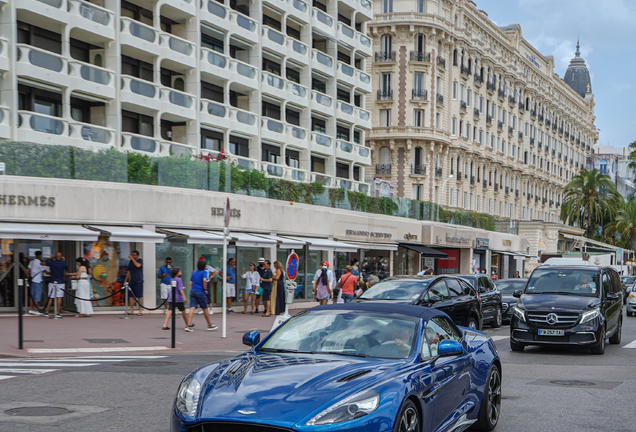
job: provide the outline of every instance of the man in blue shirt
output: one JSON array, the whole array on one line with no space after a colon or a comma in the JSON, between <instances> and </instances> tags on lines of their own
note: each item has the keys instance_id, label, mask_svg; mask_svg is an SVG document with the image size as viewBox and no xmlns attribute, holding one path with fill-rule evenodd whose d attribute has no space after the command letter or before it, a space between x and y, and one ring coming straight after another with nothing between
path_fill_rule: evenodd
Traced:
<instances>
[{"instance_id":1,"label":"man in blue shirt","mask_svg":"<svg viewBox=\"0 0 636 432\"><path fill-rule=\"evenodd\" d=\"M130 314L134 314L134 300L135 296L139 305L139 312L137 315L142 316L142 308L141 306L143 298L143 262L138 251L134 250L129 257L129 262L127 270L126 282L129 282L130 289L134 295L133 299L129 299L131 309Z\"/></svg>"},{"instance_id":2,"label":"man in blue shirt","mask_svg":"<svg viewBox=\"0 0 636 432\"><path fill-rule=\"evenodd\" d=\"M226 290L227 312L230 313L234 313L232 306L232 300L236 295L236 290L235 286L236 282L236 273L234 268L235 264L235 258L229 258L227 265L227 270L225 276L227 281Z\"/></svg>"},{"instance_id":3,"label":"man in blue shirt","mask_svg":"<svg viewBox=\"0 0 636 432\"><path fill-rule=\"evenodd\" d=\"M49 267L49 288L48 293L49 299L46 307L45 316L48 316L50 307L54 298L57 298L57 313L56 318L61 318L60 311L61 311L62 299L64 297L65 279L66 270L69 268L61 252L57 251L45 264Z\"/></svg>"},{"instance_id":4,"label":"man in blue shirt","mask_svg":"<svg viewBox=\"0 0 636 432\"><path fill-rule=\"evenodd\" d=\"M165 265L162 265L158 271L158 277L161 281L160 282L160 294L162 300L167 300L171 289L171 280L172 260L170 257L166 257L165 261ZM166 301L164 305L165 313L167 313L168 307L168 302Z\"/></svg>"}]
</instances>

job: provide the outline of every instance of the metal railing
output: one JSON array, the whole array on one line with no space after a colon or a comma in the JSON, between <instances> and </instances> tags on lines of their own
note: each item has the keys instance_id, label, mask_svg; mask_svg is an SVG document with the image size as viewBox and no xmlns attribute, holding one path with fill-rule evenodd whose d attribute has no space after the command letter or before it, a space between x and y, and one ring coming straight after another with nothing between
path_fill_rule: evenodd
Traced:
<instances>
[{"instance_id":1,"label":"metal railing","mask_svg":"<svg viewBox=\"0 0 636 432\"><path fill-rule=\"evenodd\" d=\"M379 52L375 52L375 62L394 62L396 59L396 52L394 51L377 51Z\"/></svg>"},{"instance_id":2,"label":"metal railing","mask_svg":"<svg viewBox=\"0 0 636 432\"><path fill-rule=\"evenodd\" d=\"M412 164L412 174L417 175L425 175L426 173L426 166L423 164Z\"/></svg>"},{"instance_id":3,"label":"metal railing","mask_svg":"<svg viewBox=\"0 0 636 432\"><path fill-rule=\"evenodd\" d=\"M393 100L393 91L390 89L378 89L377 92L377 100L382 101L389 100Z\"/></svg>"},{"instance_id":4,"label":"metal railing","mask_svg":"<svg viewBox=\"0 0 636 432\"><path fill-rule=\"evenodd\" d=\"M431 54L426 52L420 51L416 51L412 50L411 52L410 50L410 60L412 61L425 62L429 62L430 64L431 58Z\"/></svg>"},{"instance_id":5,"label":"metal railing","mask_svg":"<svg viewBox=\"0 0 636 432\"><path fill-rule=\"evenodd\" d=\"M376 175L390 175L391 173L391 165L389 164L379 164L377 165L376 166Z\"/></svg>"},{"instance_id":6,"label":"metal railing","mask_svg":"<svg viewBox=\"0 0 636 432\"><path fill-rule=\"evenodd\" d=\"M424 100L422 101L428 100L427 91L428 90L422 89L413 89L412 92L412 99L415 100Z\"/></svg>"}]
</instances>

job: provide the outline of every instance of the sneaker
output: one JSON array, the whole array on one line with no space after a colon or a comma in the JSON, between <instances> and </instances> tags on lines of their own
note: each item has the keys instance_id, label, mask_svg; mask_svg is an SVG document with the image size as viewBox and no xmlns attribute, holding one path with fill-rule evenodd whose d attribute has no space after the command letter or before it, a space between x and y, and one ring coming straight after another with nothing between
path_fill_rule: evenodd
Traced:
<instances>
[{"instance_id":1,"label":"sneaker","mask_svg":"<svg viewBox=\"0 0 636 432\"><path fill-rule=\"evenodd\" d=\"M193 324L188 325L188 327L194 327L195 326L194 322Z\"/></svg>"},{"instance_id":2,"label":"sneaker","mask_svg":"<svg viewBox=\"0 0 636 432\"><path fill-rule=\"evenodd\" d=\"M228 310L227 308L227 313L235 313L235 311L233 309L229 308Z\"/></svg>"},{"instance_id":3,"label":"sneaker","mask_svg":"<svg viewBox=\"0 0 636 432\"><path fill-rule=\"evenodd\" d=\"M42 316L43 314L38 311L33 311L33 315L38 316Z\"/></svg>"},{"instance_id":4,"label":"sneaker","mask_svg":"<svg viewBox=\"0 0 636 432\"><path fill-rule=\"evenodd\" d=\"M49 313L44 313L45 318L46 317L49 317Z\"/></svg>"},{"instance_id":5,"label":"sneaker","mask_svg":"<svg viewBox=\"0 0 636 432\"><path fill-rule=\"evenodd\" d=\"M218 326L213 324L210 324L207 328L208 331L212 331L218 329Z\"/></svg>"},{"instance_id":6,"label":"sneaker","mask_svg":"<svg viewBox=\"0 0 636 432\"><path fill-rule=\"evenodd\" d=\"M32 315L36 315L36 312L31 310L30 311L29 309L28 314Z\"/></svg>"},{"instance_id":7,"label":"sneaker","mask_svg":"<svg viewBox=\"0 0 636 432\"><path fill-rule=\"evenodd\" d=\"M192 332L195 330L191 329L193 328L187 327L185 329L186 332Z\"/></svg>"},{"instance_id":8,"label":"sneaker","mask_svg":"<svg viewBox=\"0 0 636 432\"><path fill-rule=\"evenodd\" d=\"M62 318L61 314L58 314L54 317L59 319Z\"/></svg>"},{"instance_id":9,"label":"sneaker","mask_svg":"<svg viewBox=\"0 0 636 432\"><path fill-rule=\"evenodd\" d=\"M207 311L209 311L209 315L213 315L213 310L211 308Z\"/></svg>"},{"instance_id":10,"label":"sneaker","mask_svg":"<svg viewBox=\"0 0 636 432\"><path fill-rule=\"evenodd\" d=\"M205 313L203 312L205 311L201 310L196 313L199 315L201 315Z\"/></svg>"}]
</instances>

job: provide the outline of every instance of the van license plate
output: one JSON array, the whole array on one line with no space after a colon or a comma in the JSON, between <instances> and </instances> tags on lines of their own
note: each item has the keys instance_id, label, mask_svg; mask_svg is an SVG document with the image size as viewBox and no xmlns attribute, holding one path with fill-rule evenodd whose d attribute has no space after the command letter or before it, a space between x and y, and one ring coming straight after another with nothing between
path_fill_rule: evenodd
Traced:
<instances>
[{"instance_id":1,"label":"van license plate","mask_svg":"<svg viewBox=\"0 0 636 432\"><path fill-rule=\"evenodd\" d=\"M543 336L564 336L564 330L544 329L539 329L538 331L538 335Z\"/></svg>"}]
</instances>

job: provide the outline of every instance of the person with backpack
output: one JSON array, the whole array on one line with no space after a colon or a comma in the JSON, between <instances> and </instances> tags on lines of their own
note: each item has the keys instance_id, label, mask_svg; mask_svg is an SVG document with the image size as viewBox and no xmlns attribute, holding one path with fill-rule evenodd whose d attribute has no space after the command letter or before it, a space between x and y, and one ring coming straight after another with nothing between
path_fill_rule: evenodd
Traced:
<instances>
[{"instance_id":1,"label":"person with backpack","mask_svg":"<svg viewBox=\"0 0 636 432\"><path fill-rule=\"evenodd\" d=\"M328 270L329 264L326 260L322 265L322 268L317 271L314 276L313 287L314 299L318 300L321 305L326 305L333 292L334 276L332 271Z\"/></svg>"},{"instance_id":2,"label":"person with backpack","mask_svg":"<svg viewBox=\"0 0 636 432\"><path fill-rule=\"evenodd\" d=\"M340 277L339 283L341 290L341 296L344 301L344 303L348 303L352 301L354 297L354 292L357 282L357 278L352 273L352 266L347 265L345 269L345 274Z\"/></svg>"}]
</instances>

